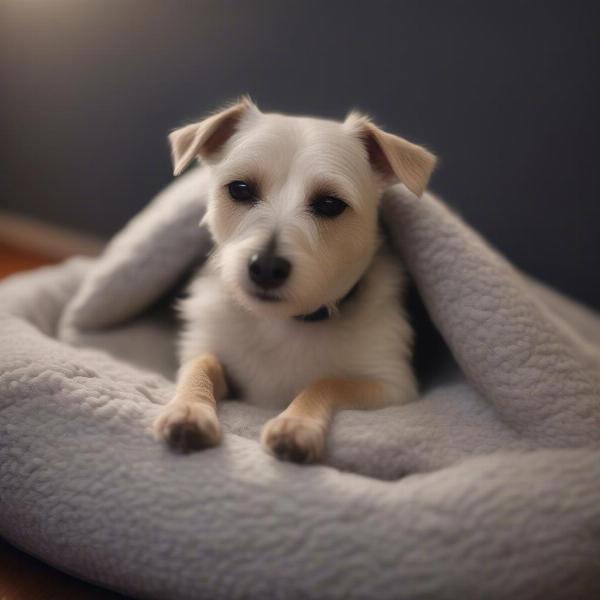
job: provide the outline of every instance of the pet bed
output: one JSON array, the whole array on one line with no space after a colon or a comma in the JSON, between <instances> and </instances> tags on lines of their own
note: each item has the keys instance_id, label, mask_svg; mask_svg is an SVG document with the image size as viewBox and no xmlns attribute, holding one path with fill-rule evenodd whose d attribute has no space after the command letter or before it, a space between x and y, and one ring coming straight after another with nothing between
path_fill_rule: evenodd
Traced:
<instances>
[{"instance_id":1,"label":"pet bed","mask_svg":"<svg viewBox=\"0 0 600 600\"><path fill-rule=\"evenodd\" d=\"M386 193L381 210L387 229L453 359L433 370L419 401L372 412L346 411L336 416L324 465L306 467L280 462L263 452L258 443L259 428L273 413L230 400L219 407L225 435L221 447L186 456L176 455L151 438L150 423L173 393L175 323L159 301L211 247L206 231L197 228L204 209L205 172L198 168L172 184L118 235L98 260L80 259L8 279L0 285L0 535L26 551L71 574L140 598L170 599L227 598L551 598L600 597L600 318L585 308L519 273L443 204L428 193L420 200L400 185Z\"/></svg>"}]
</instances>

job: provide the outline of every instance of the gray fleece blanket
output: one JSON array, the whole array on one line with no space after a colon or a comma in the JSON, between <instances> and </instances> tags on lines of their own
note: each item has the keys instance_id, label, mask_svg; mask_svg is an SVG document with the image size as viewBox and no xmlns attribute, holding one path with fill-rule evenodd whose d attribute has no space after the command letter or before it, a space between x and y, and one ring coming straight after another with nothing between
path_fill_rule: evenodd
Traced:
<instances>
[{"instance_id":1,"label":"gray fleece blanket","mask_svg":"<svg viewBox=\"0 0 600 600\"><path fill-rule=\"evenodd\" d=\"M151 438L150 423L173 392L175 323L159 301L211 246L206 232L197 226L204 209L205 172L198 168L171 185L120 233L97 261L77 259L55 267L13 277L0 284L0 535L32 554L72 574L141 598L169 599L230 598L490 598L600 598L600 318L594 313L520 274L433 195L416 198L401 185L391 189L383 200L382 213L387 229L453 359L432 364L420 399L412 404L370 412L346 411L336 417L324 465L306 467L278 462L260 449L257 434L271 413L239 402L223 402L220 411L226 434L221 447L186 456L174 455Z\"/></svg>"}]
</instances>

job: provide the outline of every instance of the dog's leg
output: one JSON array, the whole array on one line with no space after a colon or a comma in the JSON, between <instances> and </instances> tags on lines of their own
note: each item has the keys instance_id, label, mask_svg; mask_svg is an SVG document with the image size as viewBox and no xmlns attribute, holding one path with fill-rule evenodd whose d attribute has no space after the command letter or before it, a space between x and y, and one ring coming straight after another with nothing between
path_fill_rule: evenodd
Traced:
<instances>
[{"instance_id":1,"label":"dog's leg","mask_svg":"<svg viewBox=\"0 0 600 600\"><path fill-rule=\"evenodd\" d=\"M154 432L156 437L167 442L173 449L183 452L211 447L217 445L221 438L221 431L216 412L216 402L224 397L227 391L227 387L222 365L214 355L206 354L189 361L182 366L178 374L175 397L165 407L154 423Z\"/></svg>"},{"instance_id":2,"label":"dog's leg","mask_svg":"<svg viewBox=\"0 0 600 600\"><path fill-rule=\"evenodd\" d=\"M261 441L264 448L281 459L302 463L316 462L320 459L324 451L326 435L335 411L342 409L372 409L384 406L384 386L376 381L364 379L325 379L314 383L298 395L281 414L267 422L262 430Z\"/></svg>"}]
</instances>

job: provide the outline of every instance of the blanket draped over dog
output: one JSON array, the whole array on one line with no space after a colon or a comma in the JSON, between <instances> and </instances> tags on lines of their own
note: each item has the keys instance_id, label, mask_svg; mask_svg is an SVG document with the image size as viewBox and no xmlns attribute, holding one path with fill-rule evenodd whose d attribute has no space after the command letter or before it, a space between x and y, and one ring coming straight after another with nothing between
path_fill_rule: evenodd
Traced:
<instances>
[{"instance_id":1,"label":"blanket draped over dog","mask_svg":"<svg viewBox=\"0 0 600 600\"><path fill-rule=\"evenodd\" d=\"M443 204L428 194L419 200L400 185L386 193L382 206L383 221L454 361L432 372L421 398L412 404L370 412L346 411L336 416L324 465L306 467L277 461L259 448L259 428L273 413L240 402L226 401L219 408L225 434L221 447L186 456L176 455L152 438L148 426L173 393L175 323L159 300L203 257L211 245L206 231L198 228L205 202L206 173L198 168L172 184L118 235L98 260L75 259L62 265L12 277L0 285L0 536L68 573L141 598L169 599L228 598L587 598L600 597L600 317L518 272Z\"/></svg>"}]
</instances>

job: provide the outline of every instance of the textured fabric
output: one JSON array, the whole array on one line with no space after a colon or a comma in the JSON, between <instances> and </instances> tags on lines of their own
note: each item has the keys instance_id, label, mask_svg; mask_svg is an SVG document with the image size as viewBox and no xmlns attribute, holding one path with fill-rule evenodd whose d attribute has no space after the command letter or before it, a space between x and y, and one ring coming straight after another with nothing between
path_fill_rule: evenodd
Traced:
<instances>
[{"instance_id":1,"label":"textured fabric","mask_svg":"<svg viewBox=\"0 0 600 600\"><path fill-rule=\"evenodd\" d=\"M259 448L258 433L271 412L237 402L224 402L219 410L226 434L222 447L187 456L174 455L152 439L148 426L172 393L174 323L151 306L208 248L207 234L196 227L203 210L201 170L182 183L164 193L170 203L155 202L123 231L98 261L78 260L12 278L0 285L0 536L70 573L143 598L589 598L600 596L600 318L588 310L520 274L440 202L428 195L419 200L399 185L388 193L383 204L383 218L430 314L457 362L440 365L417 403L370 412L348 411L336 416L325 465L307 467L277 462Z\"/></svg>"},{"instance_id":2,"label":"textured fabric","mask_svg":"<svg viewBox=\"0 0 600 600\"><path fill-rule=\"evenodd\" d=\"M200 230L198 226L205 212L205 195L208 182L205 169L195 169L176 180L161 193L138 215L132 219L125 230L114 237L104 252L103 259L96 264L71 302L64 318L63 328L98 329L124 321L137 313L151 301L174 284L190 265L204 255L210 247L210 238L205 230Z\"/></svg>"}]
</instances>

